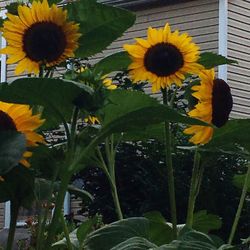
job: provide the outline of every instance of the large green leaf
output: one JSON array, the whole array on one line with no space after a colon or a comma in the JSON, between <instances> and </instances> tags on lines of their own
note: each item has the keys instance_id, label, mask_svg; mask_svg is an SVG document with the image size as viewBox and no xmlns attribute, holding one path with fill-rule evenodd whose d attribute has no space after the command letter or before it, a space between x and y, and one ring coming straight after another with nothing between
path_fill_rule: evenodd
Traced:
<instances>
[{"instance_id":1,"label":"large green leaf","mask_svg":"<svg viewBox=\"0 0 250 250\"><path fill-rule=\"evenodd\" d=\"M26 140L24 135L18 132L14 131L7 131L3 132L0 132L0 175L3 175L10 171L13 168L18 165L18 163L22 157L23 153L25 152L26 146Z\"/></svg>"},{"instance_id":2,"label":"large green leaf","mask_svg":"<svg viewBox=\"0 0 250 250\"><path fill-rule=\"evenodd\" d=\"M85 242L85 248L91 250L99 250L101 245L103 250L109 250L127 240L131 238L138 237L143 238L155 245L160 245L165 244L171 242L172 238L172 230L170 226L165 223L157 222L145 218L136 218L132 218L126 219L113 223L102 228L90 234L87 238Z\"/></svg>"},{"instance_id":3,"label":"large green leaf","mask_svg":"<svg viewBox=\"0 0 250 250\"><path fill-rule=\"evenodd\" d=\"M133 237L113 247L109 250L132 250L130 249L139 250L148 250L157 247L157 246L144 238L140 237Z\"/></svg>"},{"instance_id":4,"label":"large green leaf","mask_svg":"<svg viewBox=\"0 0 250 250\"><path fill-rule=\"evenodd\" d=\"M71 171L78 169L78 170L84 167L82 163L90 160L91 153L96 146L100 143L108 136L115 133L121 133L131 131L136 131L145 129L148 126L155 124L159 124L165 121L169 121L190 124L207 125L207 124L199 120L185 116L170 108L160 103L155 99L139 91L119 90L115 90L110 93L109 98L109 104L104 107L100 112L103 116L102 122L102 127L86 148L82 149L74 159L74 161L71 166Z\"/></svg>"},{"instance_id":5,"label":"large green leaf","mask_svg":"<svg viewBox=\"0 0 250 250\"><path fill-rule=\"evenodd\" d=\"M212 52L206 52L202 53L198 62L202 65L207 69L210 69L220 65L229 64L237 63L237 61L229 59L221 55L216 54Z\"/></svg>"},{"instance_id":6,"label":"large green leaf","mask_svg":"<svg viewBox=\"0 0 250 250\"><path fill-rule=\"evenodd\" d=\"M75 54L79 57L88 57L102 51L104 49L115 40L119 37L131 26L132 26L135 20L135 15L132 13L126 10L98 3L94 0L83 0L70 3L65 7L68 12L69 19L74 21L80 24L80 31L82 35L79 40L79 47Z\"/></svg>"},{"instance_id":7,"label":"large green leaf","mask_svg":"<svg viewBox=\"0 0 250 250\"><path fill-rule=\"evenodd\" d=\"M243 147L250 152L250 135L249 131L250 123L250 119L235 119L237 120L232 120L228 121L226 125L218 129L215 129L213 138L212 139L208 144L203 147L207 149L213 148L211 149L227 147L230 145L234 146L233 145L237 144Z\"/></svg>"},{"instance_id":8,"label":"large green leaf","mask_svg":"<svg viewBox=\"0 0 250 250\"><path fill-rule=\"evenodd\" d=\"M223 245L218 247L216 242L214 242L212 238L210 236L200 232L193 230L188 230L179 236L177 240L175 240L169 244L156 248L151 249L154 250L220 250L225 249L236 250L233 246L227 245ZM185 228L184 231L186 230Z\"/></svg>"},{"instance_id":9,"label":"large green leaf","mask_svg":"<svg viewBox=\"0 0 250 250\"><path fill-rule=\"evenodd\" d=\"M169 121L189 124L193 124L206 125L206 124L198 120L185 116L170 108L160 103L155 99L141 92L125 90L116 90L111 93L109 97L109 104L103 110L104 115L102 133L108 133L110 130L112 133L119 132L123 132L136 130L145 128L150 125L158 124L164 121Z\"/></svg>"},{"instance_id":10,"label":"large green leaf","mask_svg":"<svg viewBox=\"0 0 250 250\"><path fill-rule=\"evenodd\" d=\"M120 52L116 53L106 57L98 62L94 67L94 73L99 74L97 73L101 73L103 75L116 71L121 71L126 70L131 62L131 60L127 52Z\"/></svg>"},{"instance_id":11,"label":"large green leaf","mask_svg":"<svg viewBox=\"0 0 250 250\"><path fill-rule=\"evenodd\" d=\"M39 78L22 78L12 82L11 84L5 83L0 84L0 100L3 101L15 103L35 105L40 105L44 107L44 113L46 120L54 125L61 121L62 116L66 120L71 117L72 110L74 106L74 101L80 94L84 94L88 96L93 94L93 90L85 85L77 83L72 81L68 81L59 79Z\"/></svg>"},{"instance_id":12,"label":"large green leaf","mask_svg":"<svg viewBox=\"0 0 250 250\"><path fill-rule=\"evenodd\" d=\"M221 228L222 224L221 218L219 216L212 214L208 214L206 210L202 210L200 211L199 211L194 214L193 223L193 228L198 231L205 233L209 233L212 230L216 230Z\"/></svg>"}]
</instances>

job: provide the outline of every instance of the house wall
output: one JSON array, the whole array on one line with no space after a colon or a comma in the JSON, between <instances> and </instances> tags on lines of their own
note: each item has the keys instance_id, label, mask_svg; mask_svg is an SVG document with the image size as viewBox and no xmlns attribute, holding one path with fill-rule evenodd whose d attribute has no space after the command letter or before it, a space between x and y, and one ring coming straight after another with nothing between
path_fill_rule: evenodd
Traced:
<instances>
[{"instance_id":1,"label":"house wall","mask_svg":"<svg viewBox=\"0 0 250 250\"><path fill-rule=\"evenodd\" d=\"M218 0L196 0L192 1L187 1L175 4L163 4L159 6L143 9L141 8L135 11L137 17L135 25L125 32L123 36L113 43L102 53L95 56L93 62L99 60L105 56L122 50L123 43L133 43L135 37L139 37L143 38L146 37L147 28L151 26L155 28L163 27L167 21L170 23L172 30L178 29L182 32L188 32L193 37L193 41L197 43L201 48L202 51L212 51L218 53L218 42L219 20L219 4ZM150 93L151 87L146 88L146 92ZM112 2L108 0L105 0L102 2Z\"/></svg>"},{"instance_id":2,"label":"house wall","mask_svg":"<svg viewBox=\"0 0 250 250\"><path fill-rule=\"evenodd\" d=\"M239 64L237 65L228 65L228 82L231 87L234 98L234 105L232 113L234 117L250 117L250 41L249 25L250 21L250 0L229 0L228 7L228 57L237 60Z\"/></svg>"}]
</instances>

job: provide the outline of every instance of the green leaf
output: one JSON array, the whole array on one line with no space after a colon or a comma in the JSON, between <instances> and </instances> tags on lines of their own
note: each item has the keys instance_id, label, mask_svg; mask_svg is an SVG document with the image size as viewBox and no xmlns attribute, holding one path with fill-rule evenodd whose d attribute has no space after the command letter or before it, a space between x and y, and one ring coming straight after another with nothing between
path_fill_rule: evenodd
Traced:
<instances>
[{"instance_id":1,"label":"green leaf","mask_svg":"<svg viewBox=\"0 0 250 250\"><path fill-rule=\"evenodd\" d=\"M5 175L3 176L4 180L0 182L0 202L13 201L17 203L26 208L30 208L34 199L34 174L32 170L26 168L21 165L18 165L18 166L14 168Z\"/></svg>"},{"instance_id":2,"label":"green leaf","mask_svg":"<svg viewBox=\"0 0 250 250\"><path fill-rule=\"evenodd\" d=\"M111 249L109 250L129 250L133 249L140 250L148 250L157 247L156 245L150 242L144 238L140 237L133 237L129 239L124 241L119 244L115 246Z\"/></svg>"},{"instance_id":3,"label":"green leaf","mask_svg":"<svg viewBox=\"0 0 250 250\"><path fill-rule=\"evenodd\" d=\"M207 125L207 124L199 120L185 116L170 108L160 103L155 99L139 91L119 90L113 90L109 96L109 104L104 107L100 112L104 118L101 122L102 123L102 127L86 148L82 149L77 157L76 156L70 168L75 171L79 170L84 167L83 163L89 162L94 148L105 139L109 134L120 133L131 131L143 130L148 126L155 124L159 124L166 120L174 122L187 123L185 124Z\"/></svg>"},{"instance_id":4,"label":"green leaf","mask_svg":"<svg viewBox=\"0 0 250 250\"><path fill-rule=\"evenodd\" d=\"M94 197L88 192L82 189L80 189L72 185L69 185L68 188L68 190L70 194L74 194L77 197L81 198L85 203L90 202L94 200Z\"/></svg>"},{"instance_id":5,"label":"green leaf","mask_svg":"<svg viewBox=\"0 0 250 250\"><path fill-rule=\"evenodd\" d=\"M221 228L222 224L221 218L219 216L211 214L208 214L206 210L202 210L197 212L194 214L193 224L193 228L198 231L205 233L209 233L212 230L216 230Z\"/></svg>"},{"instance_id":6,"label":"green leaf","mask_svg":"<svg viewBox=\"0 0 250 250\"><path fill-rule=\"evenodd\" d=\"M170 121L179 123L192 124L206 125L206 124L196 119L191 118L183 115L172 109L160 103L155 99L139 91L116 90L111 92L109 98L110 104L105 107L102 111L104 114L102 133L111 133L131 131L145 128L150 125L162 123L164 121Z\"/></svg>"},{"instance_id":7,"label":"green leaf","mask_svg":"<svg viewBox=\"0 0 250 250\"><path fill-rule=\"evenodd\" d=\"M203 53L202 53L198 62L199 63L205 67L206 69L210 69L220 65L229 64L239 63L237 61L229 59L221 55L216 54L212 52L205 52Z\"/></svg>"},{"instance_id":8,"label":"green leaf","mask_svg":"<svg viewBox=\"0 0 250 250\"><path fill-rule=\"evenodd\" d=\"M80 94L91 95L93 94L93 90L83 84L76 83L72 81L68 81L59 79L39 78L22 78L12 82L11 84L5 83L0 84L0 100L3 101L22 104L39 105L44 106L44 111L43 116L47 121L47 126L54 126L62 122L62 117L67 120L71 118L72 110L74 106L74 101Z\"/></svg>"},{"instance_id":9,"label":"green leaf","mask_svg":"<svg viewBox=\"0 0 250 250\"><path fill-rule=\"evenodd\" d=\"M80 32L82 35L79 40L79 47L76 52L76 56L82 58L91 56L102 51L109 45L118 38L130 27L134 24L135 20L135 15L128 11L123 9L117 8L107 5L100 4L93 0L83 0L67 4L65 8L68 12L69 19L76 22L80 24Z\"/></svg>"},{"instance_id":10,"label":"green leaf","mask_svg":"<svg viewBox=\"0 0 250 250\"><path fill-rule=\"evenodd\" d=\"M70 240L72 245L77 249L82 249L83 243L87 235L91 232L92 232L97 221L97 217L93 217L93 218L88 219L81 224L78 228L72 231L69 235ZM61 247L67 247L67 242L65 236L62 240L55 242L52 246L52 248L61 249L63 248Z\"/></svg>"},{"instance_id":11,"label":"green leaf","mask_svg":"<svg viewBox=\"0 0 250 250\"><path fill-rule=\"evenodd\" d=\"M152 221L154 221L162 223L166 223L166 221L162 214L160 212L156 211L151 211L153 212L148 212L143 215L144 217Z\"/></svg>"},{"instance_id":12,"label":"green leaf","mask_svg":"<svg viewBox=\"0 0 250 250\"><path fill-rule=\"evenodd\" d=\"M100 74L105 75L115 71L123 71L127 69L131 62L131 60L127 52L119 52L108 56L101 60L96 64L95 63L93 71L96 74L102 73Z\"/></svg>"},{"instance_id":13,"label":"green leaf","mask_svg":"<svg viewBox=\"0 0 250 250\"><path fill-rule=\"evenodd\" d=\"M71 243L75 250L76 249L80 249L79 241L78 241L76 233L77 233L77 229L73 230L75 231L70 232L69 237ZM67 249L66 246L67 248L67 243L66 238L62 238L64 239L58 241L53 244L52 243L52 248L59 249Z\"/></svg>"},{"instance_id":14,"label":"green leaf","mask_svg":"<svg viewBox=\"0 0 250 250\"><path fill-rule=\"evenodd\" d=\"M230 145L234 146L233 145L237 144L243 147L249 152L250 152L250 135L249 131L250 123L250 119L234 119L236 120L232 120L228 121L226 125L220 128L216 129L215 129L213 138L212 139L208 144L203 147L203 148L208 149L213 148L211 149L227 147Z\"/></svg>"},{"instance_id":15,"label":"green leaf","mask_svg":"<svg viewBox=\"0 0 250 250\"><path fill-rule=\"evenodd\" d=\"M203 250L217 250L222 248L218 248L216 244L210 236L200 232L193 230L189 230L179 236L177 240L175 240L169 244L165 245L162 246L158 248L154 248L153 250ZM186 230L185 228L184 231Z\"/></svg>"},{"instance_id":16,"label":"green leaf","mask_svg":"<svg viewBox=\"0 0 250 250\"><path fill-rule=\"evenodd\" d=\"M26 146L26 140L24 135L18 132L14 131L7 131L3 132L0 132L0 175L3 175L10 171L13 168L18 165L18 163L21 159L24 152L25 152Z\"/></svg>"},{"instance_id":17,"label":"green leaf","mask_svg":"<svg viewBox=\"0 0 250 250\"><path fill-rule=\"evenodd\" d=\"M131 238L138 237L143 238L155 245L161 245L172 241L172 230L170 226L165 223L155 222L145 218L131 218L112 223L88 235L87 240L86 238L85 245L86 249L93 250L99 250L101 245L103 250L109 250L121 243Z\"/></svg>"},{"instance_id":18,"label":"green leaf","mask_svg":"<svg viewBox=\"0 0 250 250\"><path fill-rule=\"evenodd\" d=\"M94 227L94 226L97 222L97 217L92 217L94 218L91 218L85 221L81 224L77 230L77 238L79 242L80 246L82 246L84 241L89 233L93 231Z\"/></svg>"},{"instance_id":19,"label":"green leaf","mask_svg":"<svg viewBox=\"0 0 250 250\"><path fill-rule=\"evenodd\" d=\"M246 174L241 174L243 175L235 175L233 179L233 183L237 188L242 189L244 185L246 178ZM247 191L250 192L250 179L249 177L249 181L247 185Z\"/></svg>"}]
</instances>

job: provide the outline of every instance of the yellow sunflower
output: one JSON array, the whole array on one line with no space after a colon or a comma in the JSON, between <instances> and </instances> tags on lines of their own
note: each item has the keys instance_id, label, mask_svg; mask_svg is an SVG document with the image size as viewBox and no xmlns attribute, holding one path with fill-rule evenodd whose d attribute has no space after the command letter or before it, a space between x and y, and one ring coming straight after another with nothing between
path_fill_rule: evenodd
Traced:
<instances>
[{"instance_id":1,"label":"yellow sunflower","mask_svg":"<svg viewBox=\"0 0 250 250\"><path fill-rule=\"evenodd\" d=\"M228 121L229 115L232 109L233 102L231 93L230 88L224 80L220 79L215 79L215 75L214 70L203 70L200 74L201 84L191 88L195 91L192 95L197 99L198 99L198 103L193 110L189 112L189 116L196 118L213 125L217 127L221 127ZM184 130L184 133L191 135L193 135L189 141L195 144L205 144L210 141L213 135L213 127L209 127L196 125L194 125Z\"/></svg>"},{"instance_id":2,"label":"yellow sunflower","mask_svg":"<svg viewBox=\"0 0 250 250\"><path fill-rule=\"evenodd\" d=\"M33 147L38 145L38 143L43 143L44 141L43 137L34 131L36 129L42 125L44 121L40 119L40 115L32 115L32 111L28 105L12 104L10 103L0 102L0 131L13 130L17 131L25 135L26 141L26 147ZM23 158L19 162L26 167L30 167L30 163L26 159L32 156L32 152L27 151L23 154Z\"/></svg>"},{"instance_id":3,"label":"yellow sunflower","mask_svg":"<svg viewBox=\"0 0 250 250\"><path fill-rule=\"evenodd\" d=\"M149 80L152 84L152 91L154 92L167 87L174 83L180 86L185 78L185 74L190 73L197 74L203 67L197 63L200 53L199 48L196 44L192 42L192 38L186 33L180 35L178 29L172 33L169 24L167 23L164 28L156 29L149 27L147 34L147 39L136 38L136 43L132 45L124 45L124 49L129 53L132 59L132 62L129 67L131 77L135 82Z\"/></svg>"},{"instance_id":4,"label":"yellow sunflower","mask_svg":"<svg viewBox=\"0 0 250 250\"><path fill-rule=\"evenodd\" d=\"M2 31L3 33L3 37L7 40L8 46L0 51L1 53L8 54L10 59L6 60L8 64L18 63L14 74L20 74L24 72L38 74L40 65L46 65L47 67L51 67L63 62L67 58L74 56L74 52L78 46L78 40L80 36L78 24L71 22L67 22L67 11L59 8L54 4L50 7L48 4L47 0L41 1L34 1L30 7L22 5L18 6L18 16L8 13L7 15L8 19L4 22Z\"/></svg>"}]
</instances>

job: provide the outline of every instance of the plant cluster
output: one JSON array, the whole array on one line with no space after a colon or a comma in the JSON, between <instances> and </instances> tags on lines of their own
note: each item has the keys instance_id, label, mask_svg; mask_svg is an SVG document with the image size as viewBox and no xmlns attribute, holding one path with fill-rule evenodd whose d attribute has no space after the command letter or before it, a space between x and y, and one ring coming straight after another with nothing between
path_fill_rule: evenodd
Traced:
<instances>
[{"instance_id":1,"label":"plant cluster","mask_svg":"<svg viewBox=\"0 0 250 250\"><path fill-rule=\"evenodd\" d=\"M5 19L2 23L2 33L8 44L0 52L8 55L7 64L15 64L15 75L28 74L10 82L0 84L0 202L11 201L11 219L6 250L12 249L18 213L21 207L30 207L35 201L40 209L35 230L35 249L88 249L92 250L139 249L143 250L172 249L240 249L232 245L249 187L250 172L249 157L249 119L228 120L233 103L230 88L224 80L216 78L214 67L237 62L211 52L201 53L199 46L195 44L187 33L181 33L177 30L173 31L168 23L163 27L158 29L148 27L146 39L136 38L134 44L124 44L124 51L107 56L91 66L86 59L102 51L135 23L135 15L127 10L104 5L93 0L73 1L62 7L56 6L57 0L35 0L11 5ZM116 163L122 146L125 142L129 144L156 139L162 141L162 150L154 153L163 155L159 162L153 162L162 168L161 188L167 190L162 194L160 189L155 191L168 205L163 217L160 212L148 212L142 217L125 217L117 185L122 177L116 173ZM242 163L247 171L236 177L236 183L243 189L232 226L226 243L216 236L210 234L211 230L218 229L221 223L218 216L202 211L195 212L196 201L205 172L205 165L209 164L208 156L214 152L240 156L246 160ZM103 227L96 215L81 223L74 230L66 221L62 210L66 192L76 194L91 204L95 198L89 193L71 185L72 177L89 166L98 167L104 174L111 191L117 221ZM177 149L194 155L191 179L187 184L189 192L188 199L183 198L187 209L181 209L182 216L177 214L179 201L176 197L176 176L178 172L173 159L177 154ZM64 136L58 138L48 137L50 131L59 126L63 127ZM108 76L118 71L122 73L116 77L125 80L122 88ZM141 92L146 82L154 93L158 92L159 99ZM189 143L177 139L177 133L188 135ZM126 70L133 83L132 87L124 74ZM184 98L189 110L184 107L179 111ZM135 181L140 180L131 173ZM146 157L141 151L141 158ZM133 159L127 158L128 164ZM143 167L139 174L143 175Z\"/></svg>"}]
</instances>

